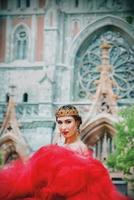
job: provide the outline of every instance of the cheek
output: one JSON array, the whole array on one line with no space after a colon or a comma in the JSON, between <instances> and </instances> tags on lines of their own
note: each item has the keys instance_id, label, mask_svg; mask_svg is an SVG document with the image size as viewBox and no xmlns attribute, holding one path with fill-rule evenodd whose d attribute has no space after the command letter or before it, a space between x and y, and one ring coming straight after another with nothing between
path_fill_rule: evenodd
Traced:
<instances>
[{"instance_id":1,"label":"cheek","mask_svg":"<svg viewBox=\"0 0 134 200\"><path fill-rule=\"evenodd\" d=\"M58 130L61 130L61 125L58 124L57 127Z\"/></svg>"},{"instance_id":2,"label":"cheek","mask_svg":"<svg viewBox=\"0 0 134 200\"><path fill-rule=\"evenodd\" d=\"M70 131L76 131L77 129L75 124L71 124L69 128L70 128Z\"/></svg>"},{"instance_id":3,"label":"cheek","mask_svg":"<svg viewBox=\"0 0 134 200\"><path fill-rule=\"evenodd\" d=\"M61 132L62 127L60 124L58 127L58 128Z\"/></svg>"}]
</instances>

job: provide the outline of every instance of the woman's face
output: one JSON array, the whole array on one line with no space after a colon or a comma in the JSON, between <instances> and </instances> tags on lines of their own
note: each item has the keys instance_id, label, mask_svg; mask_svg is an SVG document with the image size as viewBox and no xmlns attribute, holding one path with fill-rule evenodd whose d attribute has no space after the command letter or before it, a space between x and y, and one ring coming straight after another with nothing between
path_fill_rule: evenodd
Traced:
<instances>
[{"instance_id":1,"label":"woman's face","mask_svg":"<svg viewBox=\"0 0 134 200\"><path fill-rule=\"evenodd\" d=\"M78 130L77 132L77 123L73 117L71 116L66 116L62 117L58 117L57 122L60 133L65 137L63 138L68 138L75 134L77 134Z\"/></svg>"}]
</instances>

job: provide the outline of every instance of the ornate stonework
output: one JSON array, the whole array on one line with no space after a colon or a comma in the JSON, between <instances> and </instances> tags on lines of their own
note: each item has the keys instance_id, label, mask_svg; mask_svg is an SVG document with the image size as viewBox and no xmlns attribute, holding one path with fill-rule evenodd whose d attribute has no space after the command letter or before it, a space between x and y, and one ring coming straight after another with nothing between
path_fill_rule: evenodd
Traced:
<instances>
[{"instance_id":1,"label":"ornate stonework","mask_svg":"<svg viewBox=\"0 0 134 200\"><path fill-rule=\"evenodd\" d=\"M104 41L101 46L102 56L101 54L102 60L102 64L98 66L98 70L100 73L100 79L95 81L96 87L96 92L93 98L94 101L96 105L96 112L99 113L104 112L109 113L113 115L116 115L117 113L117 100L119 97L113 91L114 88L117 87L118 87L118 85L112 77L111 78L112 67L109 63L109 61L108 50L109 50L111 46L109 45ZM95 113L95 110L94 111Z\"/></svg>"},{"instance_id":2,"label":"ornate stonework","mask_svg":"<svg viewBox=\"0 0 134 200\"><path fill-rule=\"evenodd\" d=\"M5 6L0 8L0 40L1 44L0 57L0 123L3 127L4 115L7 109L7 97L9 93L9 85L16 85L16 93L14 97L16 104L16 115L21 124L21 132L32 151L36 150L41 146L45 144L51 143L55 129L55 124L54 111L61 105L70 103L74 105L79 109L84 122L87 118L87 125L82 133L83 140L88 144L91 138L93 145L98 140L96 148L96 156L103 160L106 156L106 142L108 145L109 153L113 148L111 138L114 133L112 123L116 118L111 117L116 115L117 107L131 105L134 103L134 0L83 0L73 1L65 0L36 0L30 1L28 6L25 1L7 0ZM109 50L109 63L110 67L106 68L101 66L101 71L96 67L102 65L102 55L104 48L100 51L100 46L105 39L111 46ZM91 122L88 117L91 111L93 102L98 102L94 109L95 111L96 121ZM117 82L117 88L112 86ZM116 100L116 94L121 98ZM101 150L105 156L100 156ZM29 50L24 52L23 47ZM107 79L107 88L104 79ZM97 85L95 85L95 80L98 80ZM17 2L23 2L19 6ZM19 55L18 59L14 55ZM95 137L90 137L94 133ZM113 90L107 89L113 87ZM0 138L4 137L1 134ZM111 72L109 71L111 66ZM27 98L24 98L26 94Z\"/></svg>"},{"instance_id":3,"label":"ornate stonework","mask_svg":"<svg viewBox=\"0 0 134 200\"><path fill-rule=\"evenodd\" d=\"M93 97L93 102L91 107L90 108L89 113L83 124L81 132L82 132L81 136L83 140L87 145L91 146L95 146L95 149L96 157L102 160L103 161L107 159L108 154L112 152L114 149L112 142L112 138L115 134L115 129L113 125L113 123L118 121L119 119L117 115L117 101L118 97L113 91L114 87L118 87L117 83L111 78L112 68L112 67L109 63L109 57L108 53L111 46L105 41L103 41L100 47L101 51L101 60L102 60L101 64L97 67L100 73L100 78L97 80L95 80L96 87L96 91L94 96Z\"/></svg>"},{"instance_id":4,"label":"ornate stonework","mask_svg":"<svg viewBox=\"0 0 134 200\"><path fill-rule=\"evenodd\" d=\"M3 158L3 164L5 164L12 161L13 160L18 158L25 159L27 156L30 150L20 131L19 126L20 126L18 122L16 117L15 104L14 100L12 96L11 97L10 95L9 100L6 113L0 130L0 150L2 154Z\"/></svg>"},{"instance_id":5,"label":"ornate stonework","mask_svg":"<svg viewBox=\"0 0 134 200\"><path fill-rule=\"evenodd\" d=\"M27 142L34 151L44 144L49 144L52 140L53 134L55 127L54 113L57 107L61 105L70 103L76 105L80 110L83 120L87 117L93 100L92 96L95 95L96 86L94 81L100 78L97 66L101 64L101 55L100 47L102 40L106 39L111 46L109 50L109 62L112 67L112 71L111 80L115 81L119 87L115 87L113 92L121 97L118 101L118 105L128 105L134 102L133 74L134 40L134 5L133 1L124 0L123 2L115 0L91 0L67 1L57 0L37 1L39 0L30 1L28 8L24 1L22 5L18 7L15 0L11 2L7 0L7 8L0 8L0 19L1 27L0 32L1 36L0 67L0 89L1 93L0 100L0 122L2 123L4 118L3 114L6 109L6 97L9 91L9 85L15 85L16 89L15 102L17 103L16 108L16 113L17 117L21 123L21 131ZM109 114L115 112L105 105L109 101L103 97L97 109L101 111L107 109ZM14 54L22 55L23 49L19 47L21 41L22 48L28 46L28 51L26 56L15 59ZM29 97L27 102L24 101L24 93ZM113 83L109 80L109 85ZM98 82L99 87L103 87ZM19 37L20 31L22 38ZM16 47L13 45L17 43ZM17 40L18 36L20 40Z\"/></svg>"}]
</instances>

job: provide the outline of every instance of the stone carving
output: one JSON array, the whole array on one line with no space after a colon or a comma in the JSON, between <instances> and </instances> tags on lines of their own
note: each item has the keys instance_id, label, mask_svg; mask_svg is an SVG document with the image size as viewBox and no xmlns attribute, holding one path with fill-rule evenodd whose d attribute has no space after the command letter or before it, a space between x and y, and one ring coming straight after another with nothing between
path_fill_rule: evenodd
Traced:
<instances>
[{"instance_id":1,"label":"stone carving","mask_svg":"<svg viewBox=\"0 0 134 200\"><path fill-rule=\"evenodd\" d=\"M118 87L117 83L110 77L110 73L112 70L112 66L110 66L108 58L108 51L111 46L105 42L101 45L102 53L102 63L98 68L100 72L100 79L96 80L95 83L97 85L97 89L95 94L94 99L100 102L99 106L98 107L98 112L106 112L112 114L116 114L117 112L116 102L118 98L118 96L113 92L113 88L116 87Z\"/></svg>"},{"instance_id":2,"label":"stone carving","mask_svg":"<svg viewBox=\"0 0 134 200\"><path fill-rule=\"evenodd\" d=\"M16 118L15 105L15 103L12 95L9 97L9 101L6 113L0 130L0 149L2 153L4 161L3 164L5 164L19 157L22 159L23 159L27 156L29 149L21 133L19 128L19 124Z\"/></svg>"},{"instance_id":3,"label":"stone carving","mask_svg":"<svg viewBox=\"0 0 134 200\"><path fill-rule=\"evenodd\" d=\"M80 24L78 20L74 20L72 23L72 31L71 29L72 35L73 37L77 35L80 30Z\"/></svg>"},{"instance_id":4,"label":"stone carving","mask_svg":"<svg viewBox=\"0 0 134 200\"><path fill-rule=\"evenodd\" d=\"M119 87L115 88L114 89L115 92L122 98L124 102L128 99L129 99L133 98L134 94L134 77L133 62L134 52L132 48L125 38L122 36L120 32L112 30L112 26L109 26L109 30L108 31L102 30L103 31L98 34L94 35L88 43L86 41L87 50L83 51L83 50L78 51L83 53L78 54L76 59L78 78L77 76L78 82L76 98L81 99L86 99L91 98L94 93L95 93L95 89L94 80L98 79L99 78L99 74L96 68L101 63L99 47L102 41L105 40L112 46L109 52L109 55L110 63L112 66L112 72L111 77L112 75L113 80L115 80Z\"/></svg>"},{"instance_id":5,"label":"stone carving","mask_svg":"<svg viewBox=\"0 0 134 200\"><path fill-rule=\"evenodd\" d=\"M108 0L101 0L103 1L99 1L98 7L99 9L104 8L108 8Z\"/></svg>"},{"instance_id":6,"label":"stone carving","mask_svg":"<svg viewBox=\"0 0 134 200\"><path fill-rule=\"evenodd\" d=\"M122 9L124 6L124 0L123 2L120 0L111 0L113 1L109 0L103 0L99 1L99 3L97 5L98 9L113 9L111 10L116 9Z\"/></svg>"},{"instance_id":7,"label":"stone carving","mask_svg":"<svg viewBox=\"0 0 134 200\"><path fill-rule=\"evenodd\" d=\"M23 117L26 116L24 117L29 116L27 117L35 115L39 115L39 105L37 104L33 104L29 105L25 104L19 104L16 106L17 116L19 118Z\"/></svg>"},{"instance_id":8,"label":"stone carving","mask_svg":"<svg viewBox=\"0 0 134 200\"><path fill-rule=\"evenodd\" d=\"M110 77L112 71L112 67L109 63L109 58L108 54L109 50L112 47L105 41L104 40L101 46L101 60L102 60L101 64L97 66L99 73L100 71L100 75L99 79L94 81L96 85L96 92L93 98L93 102L92 106L91 106L87 117L83 123L81 131L81 136L85 143L86 143L91 146L95 146L95 154L97 158L103 161L107 159L108 154L112 152L113 151L112 138L115 133L115 129L113 126L113 122L118 121L117 111L118 111L117 107L117 103L118 95L115 94L113 90L114 87L118 87L118 85L115 80L113 80L111 76Z\"/></svg>"},{"instance_id":9,"label":"stone carving","mask_svg":"<svg viewBox=\"0 0 134 200\"><path fill-rule=\"evenodd\" d=\"M112 7L116 7L114 8L121 9L123 5L123 4L122 0L113 0L112 3Z\"/></svg>"}]
</instances>

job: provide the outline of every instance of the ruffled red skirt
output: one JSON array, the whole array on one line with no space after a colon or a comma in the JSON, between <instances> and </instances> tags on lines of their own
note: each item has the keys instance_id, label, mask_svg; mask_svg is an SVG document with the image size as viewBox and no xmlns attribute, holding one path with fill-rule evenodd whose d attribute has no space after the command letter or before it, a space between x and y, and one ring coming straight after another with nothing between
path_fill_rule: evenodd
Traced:
<instances>
[{"instance_id":1,"label":"ruffled red skirt","mask_svg":"<svg viewBox=\"0 0 134 200\"><path fill-rule=\"evenodd\" d=\"M61 147L54 145L44 147L40 148L27 162L23 163L18 161L4 169L0 171L0 200L127 200L128 198L124 196L117 192L111 181L107 171L105 167L97 160L91 157L90 155L86 158L80 156L73 152Z\"/></svg>"}]
</instances>

